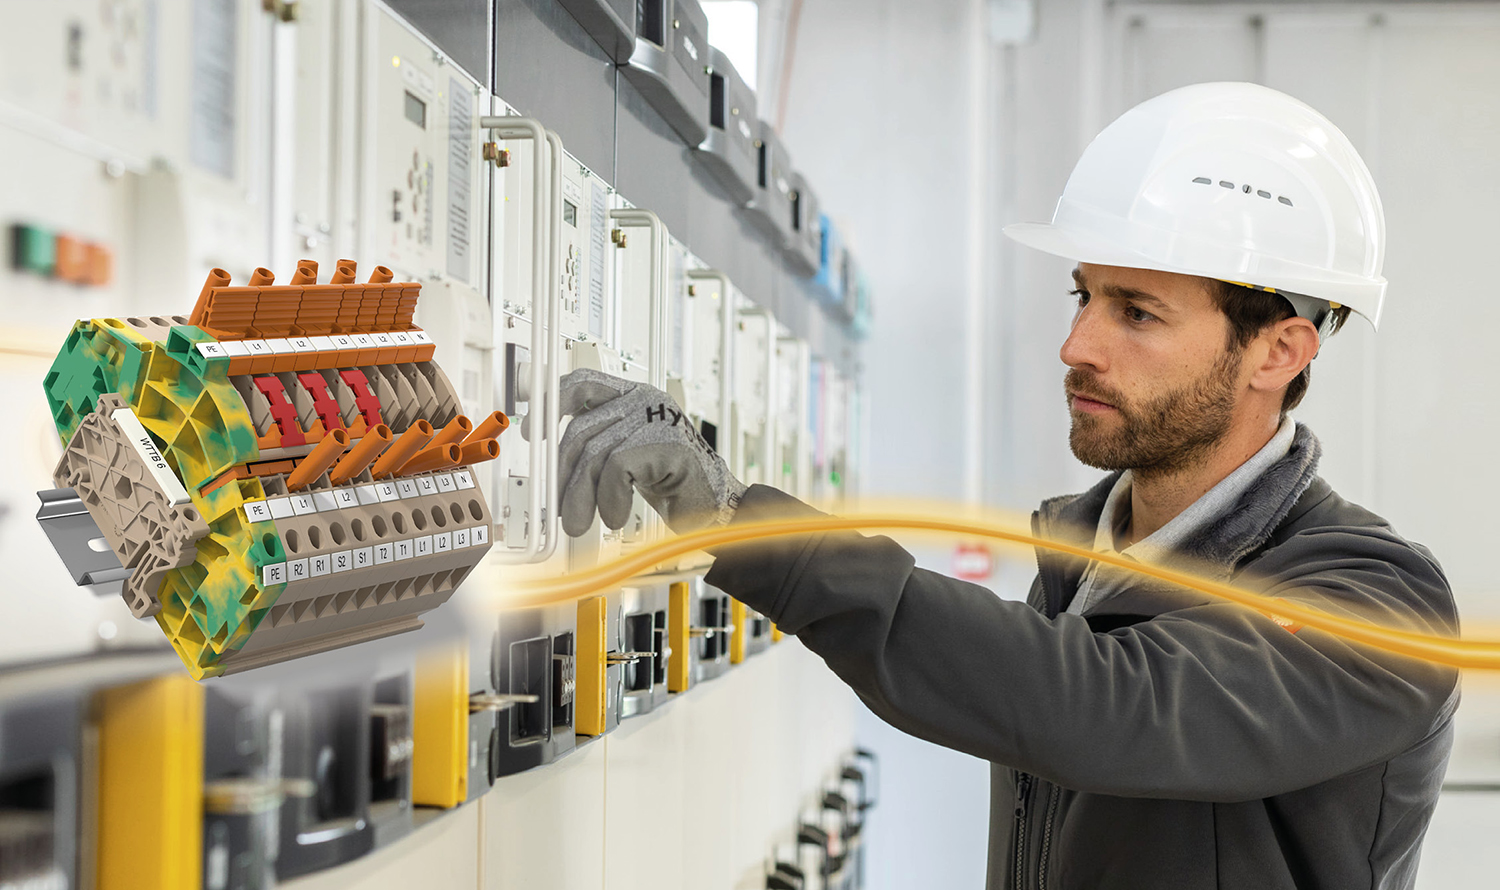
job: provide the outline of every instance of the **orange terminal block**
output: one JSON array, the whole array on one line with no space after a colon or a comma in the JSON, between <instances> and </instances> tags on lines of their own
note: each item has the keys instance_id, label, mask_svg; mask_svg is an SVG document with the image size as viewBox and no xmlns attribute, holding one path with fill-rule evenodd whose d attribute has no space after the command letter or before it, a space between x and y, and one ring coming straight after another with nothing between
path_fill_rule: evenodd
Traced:
<instances>
[{"instance_id":1,"label":"orange terminal block","mask_svg":"<svg viewBox=\"0 0 1500 890\"><path fill-rule=\"evenodd\" d=\"M472 443L487 439L496 439L510 426L509 418L502 411L494 411L474 428L460 444L466 446Z\"/></svg>"},{"instance_id":2,"label":"orange terminal block","mask_svg":"<svg viewBox=\"0 0 1500 890\"><path fill-rule=\"evenodd\" d=\"M461 414L457 416L434 435L428 447L443 445L451 443L457 444L462 443L473 429L473 423L465 416Z\"/></svg>"},{"instance_id":3,"label":"orange terminal block","mask_svg":"<svg viewBox=\"0 0 1500 890\"><path fill-rule=\"evenodd\" d=\"M371 470L373 476L377 479L395 475L403 464L430 442L434 434L432 425L424 420L419 420L405 431L385 452L375 463Z\"/></svg>"},{"instance_id":4,"label":"orange terminal block","mask_svg":"<svg viewBox=\"0 0 1500 890\"><path fill-rule=\"evenodd\" d=\"M335 485L344 484L367 468L391 443L393 436L388 426L382 423L378 425L358 441L330 471L330 484Z\"/></svg>"},{"instance_id":5,"label":"orange terminal block","mask_svg":"<svg viewBox=\"0 0 1500 890\"><path fill-rule=\"evenodd\" d=\"M189 318L189 324L204 327L211 334L219 335L216 331L206 327L206 318L213 290L217 288L229 287L230 283L230 276L223 269L213 268L208 274Z\"/></svg>"},{"instance_id":6,"label":"orange terminal block","mask_svg":"<svg viewBox=\"0 0 1500 890\"><path fill-rule=\"evenodd\" d=\"M305 259L298 262L297 269L289 282L294 285L317 285L318 264L315 260Z\"/></svg>"},{"instance_id":7,"label":"orange terminal block","mask_svg":"<svg viewBox=\"0 0 1500 890\"><path fill-rule=\"evenodd\" d=\"M286 484L289 492L296 492L309 486L325 473L343 453L348 446L349 440L347 433L341 429L335 429L323 437L322 441L305 457L287 477Z\"/></svg>"},{"instance_id":8,"label":"orange terminal block","mask_svg":"<svg viewBox=\"0 0 1500 890\"><path fill-rule=\"evenodd\" d=\"M478 441L466 442L460 447L459 465L464 466L497 458L500 452L498 441L492 437Z\"/></svg>"},{"instance_id":9,"label":"orange terminal block","mask_svg":"<svg viewBox=\"0 0 1500 890\"><path fill-rule=\"evenodd\" d=\"M399 469L398 475L408 475L425 472L449 469L459 464L461 451L457 444L448 443L443 445L433 445L419 452Z\"/></svg>"}]
</instances>

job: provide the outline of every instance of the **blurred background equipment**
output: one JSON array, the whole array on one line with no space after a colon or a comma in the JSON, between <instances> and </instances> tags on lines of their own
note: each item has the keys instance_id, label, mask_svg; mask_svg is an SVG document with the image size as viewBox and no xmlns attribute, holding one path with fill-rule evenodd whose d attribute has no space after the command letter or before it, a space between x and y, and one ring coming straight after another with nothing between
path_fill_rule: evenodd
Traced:
<instances>
[{"instance_id":1,"label":"blurred background equipment","mask_svg":"<svg viewBox=\"0 0 1500 890\"><path fill-rule=\"evenodd\" d=\"M586 366L671 390L702 435L746 478L844 497L811 477L813 359L858 379L858 351L847 321L821 308L808 263L786 264L786 241L741 224L759 168L755 90L710 42L706 13L692 0L646 6L476 3L69 0L7 11L0 46L0 155L28 174L0 198L7 254L0 289L10 313L0 350L13 415L0 550L15 571L0 638L0 887L257 889L278 886L764 886L805 821L838 822L818 808L852 767L854 698L807 652L702 580L707 561L687 560L625 589L539 610L494 608L508 581L592 567L666 533L641 500L625 528L565 538L557 524L557 438L505 433L512 415L554 425L559 377ZM800 257L816 256L817 214L804 227L780 189ZM799 887L853 887L848 871L819 866ZM778 181L794 176L782 150Z\"/></svg>"}]
</instances>

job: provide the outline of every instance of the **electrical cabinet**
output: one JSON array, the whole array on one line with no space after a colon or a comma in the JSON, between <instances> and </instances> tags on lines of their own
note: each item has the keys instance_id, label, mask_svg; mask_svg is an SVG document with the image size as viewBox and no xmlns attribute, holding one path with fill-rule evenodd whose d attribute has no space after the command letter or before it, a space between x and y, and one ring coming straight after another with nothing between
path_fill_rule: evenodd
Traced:
<instances>
[{"instance_id":1,"label":"electrical cabinet","mask_svg":"<svg viewBox=\"0 0 1500 890\"><path fill-rule=\"evenodd\" d=\"M791 230L784 252L789 268L802 277L810 277L818 272L823 252L821 212L817 197L801 173L793 173L791 177Z\"/></svg>"},{"instance_id":2,"label":"electrical cabinet","mask_svg":"<svg viewBox=\"0 0 1500 890\"><path fill-rule=\"evenodd\" d=\"M717 48L712 48L710 58L710 86L709 131L696 156L715 178L730 201L737 205L744 205L756 196L759 161L755 129L758 125L755 93L741 78L726 55Z\"/></svg>"},{"instance_id":3,"label":"electrical cabinet","mask_svg":"<svg viewBox=\"0 0 1500 890\"><path fill-rule=\"evenodd\" d=\"M862 339L867 335L872 316L870 285L868 277L852 252L846 251L845 258L843 290L841 301L841 316L850 325L849 329L856 339Z\"/></svg>"},{"instance_id":4,"label":"electrical cabinet","mask_svg":"<svg viewBox=\"0 0 1500 890\"><path fill-rule=\"evenodd\" d=\"M613 305L617 313L613 331L615 339L613 352L600 351L601 370L614 374L602 361L607 357L617 362L618 376L666 390L671 349L669 301L681 283L679 256L671 247L671 236L656 214L634 206L618 195L610 215L612 226L610 234L615 250ZM621 551L652 541L665 534L665 525L637 493L628 521L620 534Z\"/></svg>"},{"instance_id":5,"label":"electrical cabinet","mask_svg":"<svg viewBox=\"0 0 1500 890\"><path fill-rule=\"evenodd\" d=\"M837 495L837 469L842 439L840 424L843 408L836 369L825 357L815 356L810 361L809 404L809 424L811 435L811 495L818 504L831 504Z\"/></svg>"},{"instance_id":6,"label":"electrical cabinet","mask_svg":"<svg viewBox=\"0 0 1500 890\"><path fill-rule=\"evenodd\" d=\"M500 168L491 195L491 275L498 295L493 352L496 401L515 411L529 414L533 404L545 406L539 421L551 427L556 418L555 386L560 374L564 323L571 319L576 332L581 311L576 257L567 261L573 281L568 307L562 305L559 283L565 282L563 251L564 229L577 229L576 203L573 227L563 221L562 186L566 156L559 138L536 121L513 114L512 109L497 100L493 113L479 122L490 138L482 151ZM559 529L556 520L556 486L550 482L556 471L556 451L543 436L533 436L530 442L501 453L493 483L500 521L497 533L502 563L543 562L559 551Z\"/></svg>"},{"instance_id":7,"label":"electrical cabinet","mask_svg":"<svg viewBox=\"0 0 1500 890\"><path fill-rule=\"evenodd\" d=\"M721 676L731 665L730 652L732 611L728 595L704 582L701 576L693 575L670 585L667 644L670 651L668 662L668 687L671 692L686 692L695 685Z\"/></svg>"},{"instance_id":8,"label":"electrical cabinet","mask_svg":"<svg viewBox=\"0 0 1500 890\"><path fill-rule=\"evenodd\" d=\"M411 718L412 676L410 670L375 675L371 680L312 684L305 688L282 688L277 691L272 731L280 734L279 758L282 778L303 784L280 805L276 873L281 880L347 862L412 830L411 786L412 730Z\"/></svg>"},{"instance_id":9,"label":"electrical cabinet","mask_svg":"<svg viewBox=\"0 0 1500 890\"><path fill-rule=\"evenodd\" d=\"M619 594L618 651L633 656L624 662L619 681L621 686L619 711L621 720L648 714L665 704L668 698L668 669L671 652L668 641L669 587L666 583L623 588Z\"/></svg>"},{"instance_id":10,"label":"electrical cabinet","mask_svg":"<svg viewBox=\"0 0 1500 890\"><path fill-rule=\"evenodd\" d=\"M446 277L475 287L483 284L478 258L483 241L482 180L478 119L485 98L483 89L455 66L448 63L406 24L380 6L371 6L371 44L365 49L364 104L367 116L362 152L365 161L362 250L400 274L420 280Z\"/></svg>"},{"instance_id":11,"label":"electrical cabinet","mask_svg":"<svg viewBox=\"0 0 1500 890\"><path fill-rule=\"evenodd\" d=\"M612 189L570 155L564 155L562 190L554 210L561 214L561 329L563 352L557 367L561 375L583 367L629 377L619 347L620 294L613 286L613 267L618 245L610 236L613 229L611 218ZM583 569L618 556L626 531L606 529L596 518L594 525L583 537L570 539L566 542L568 568ZM641 503L633 519L639 522L645 508ZM649 304L639 306L649 314Z\"/></svg>"},{"instance_id":12,"label":"electrical cabinet","mask_svg":"<svg viewBox=\"0 0 1500 890\"><path fill-rule=\"evenodd\" d=\"M810 349L692 253L693 231L673 232L568 153L555 132L490 93L380 0L293 4L230 0L62 0L37 6L0 36L0 155L24 171L0 197L7 253L0 286L15 323L1 340L0 401L19 422L0 499L31 511L40 480L59 469L59 433L86 429L36 522L12 523L0 543L18 587L38 591L36 615L0 651L0 885L229 890L338 881L347 864L378 850L420 850L413 833L443 809L482 808L480 841L506 858L474 870L510 881L599 873L606 842L679 855L683 881L726 875L757 885L774 820L731 823L728 799L765 815L829 753L780 714L800 695L821 717L817 732L847 741L846 693L808 680L819 665L791 644L758 658L778 636L768 619L703 583L701 555L578 602L498 610L489 596L514 579L584 570L658 540L666 527L639 497L625 528L562 537L556 513L556 437L497 436L512 415L553 426L561 375L588 367L668 390L740 478L808 493ZM807 203L749 88L707 40L707 21L694 0L567 0L566 5L721 184L732 213L748 202L778 257ZM421 626L420 614L452 596L453 604L422 636L316 654ZM377 475L374 465L413 430L432 437ZM468 456L442 468L407 462L451 443ZM156 602L170 641L147 620L164 575L181 582ZM32 557L47 541L67 541L67 563ZM431 537L434 553L399 557L398 547ZM793 808L777 804L775 824L792 840ZM161 293L183 294L182 315L164 314ZM42 697L13 693L56 673ZM642 881L665 874L643 858ZM67 341L61 357L34 345ZM632 793L603 798L607 780Z\"/></svg>"},{"instance_id":13,"label":"electrical cabinet","mask_svg":"<svg viewBox=\"0 0 1500 890\"><path fill-rule=\"evenodd\" d=\"M806 343L778 330L776 341L775 412L775 450L774 483L777 487L804 500L812 496L812 466L815 442L812 421L816 410L813 400L813 369L810 349Z\"/></svg>"},{"instance_id":14,"label":"electrical cabinet","mask_svg":"<svg viewBox=\"0 0 1500 890\"><path fill-rule=\"evenodd\" d=\"M82 784L86 773L83 720L87 704L72 694L0 698L0 887L74 887L80 884L77 842L81 831Z\"/></svg>"},{"instance_id":15,"label":"electrical cabinet","mask_svg":"<svg viewBox=\"0 0 1500 890\"><path fill-rule=\"evenodd\" d=\"M680 250L682 277L676 281L671 305L672 353L668 378L668 391L681 405L708 446L733 466L735 459L730 421L733 395L732 360L734 313L733 305L738 296L723 273L701 267L700 261L690 257L674 241L674 254Z\"/></svg>"},{"instance_id":16,"label":"electrical cabinet","mask_svg":"<svg viewBox=\"0 0 1500 890\"><path fill-rule=\"evenodd\" d=\"M374 5L363 2L299 4L295 23L273 24L273 109L277 126L273 128L273 155L285 176L277 176L272 188L270 265L283 269L299 258L308 258L329 269L343 256L378 263L361 252L358 201L363 187L361 163L363 98L378 99L379 88L365 90L365 70L359 65L370 30L362 22Z\"/></svg>"},{"instance_id":17,"label":"electrical cabinet","mask_svg":"<svg viewBox=\"0 0 1500 890\"><path fill-rule=\"evenodd\" d=\"M628 63L635 49L638 4L632 0L558 0L559 4L570 13L616 64Z\"/></svg>"},{"instance_id":18,"label":"electrical cabinet","mask_svg":"<svg viewBox=\"0 0 1500 890\"><path fill-rule=\"evenodd\" d=\"M776 246L780 246L793 236L793 174L788 154L771 124L763 120L758 123L755 145L757 162L755 188L751 200L744 208L745 217L754 225Z\"/></svg>"},{"instance_id":19,"label":"electrical cabinet","mask_svg":"<svg viewBox=\"0 0 1500 890\"><path fill-rule=\"evenodd\" d=\"M819 243L818 266L813 282L819 293L820 299L836 313L843 313L846 293L848 286L847 276L849 256L835 223L825 213L815 221L821 232Z\"/></svg>"},{"instance_id":20,"label":"electrical cabinet","mask_svg":"<svg viewBox=\"0 0 1500 890\"><path fill-rule=\"evenodd\" d=\"M487 296L485 249L488 227L489 167L481 157L481 132L477 120L490 104L486 91L401 19L383 6L367 2L362 78L361 207L369 209L359 215L360 255L390 267L399 278L423 282L426 291L416 320L434 339L437 361L446 369L466 417L483 417L493 410L493 320ZM486 491L493 483L489 467L477 471Z\"/></svg>"},{"instance_id":21,"label":"electrical cabinet","mask_svg":"<svg viewBox=\"0 0 1500 890\"><path fill-rule=\"evenodd\" d=\"M497 725L489 750L490 773L496 778L553 762L572 752L575 747L575 702L578 634L577 607L570 603L554 606L508 610L499 615L492 653L497 689L515 703L497 713Z\"/></svg>"},{"instance_id":22,"label":"electrical cabinet","mask_svg":"<svg viewBox=\"0 0 1500 890\"><path fill-rule=\"evenodd\" d=\"M501 296L494 329L496 401L517 412L528 413L536 388L555 389L558 378L575 368L590 367L625 376L642 373L649 346L634 352L623 351L619 299L612 284L617 259L613 254L622 245L610 186L563 149L560 138L533 121L504 113L484 118L496 140L486 149L501 167L492 199L494 238L491 249L492 274ZM536 562L562 552L574 566L593 565L602 553L617 552L620 535L597 527L582 539L563 543L556 520L555 446L539 437L500 456L494 483L507 561ZM551 523L540 520L544 512L555 518Z\"/></svg>"},{"instance_id":23,"label":"electrical cabinet","mask_svg":"<svg viewBox=\"0 0 1500 890\"><path fill-rule=\"evenodd\" d=\"M636 6L635 49L621 70L674 131L690 146L699 146L708 134L710 67L707 16L695 0L638 0Z\"/></svg>"},{"instance_id":24,"label":"electrical cabinet","mask_svg":"<svg viewBox=\"0 0 1500 890\"><path fill-rule=\"evenodd\" d=\"M204 766L202 882L203 890L263 890L272 886L279 827L276 814L287 797L309 797L315 788L310 778L289 784L274 770L280 757L285 714L276 708L274 691L264 688L217 685L204 691Z\"/></svg>"},{"instance_id":25,"label":"electrical cabinet","mask_svg":"<svg viewBox=\"0 0 1500 890\"><path fill-rule=\"evenodd\" d=\"M246 273L266 256L267 130L258 113L270 90L259 74L271 37L257 10L244 3L166 4L137 0L102 3L62 0L35 6L11 18L0 41L0 121L13 137L22 133L47 145L41 169L31 169L15 198L25 200L29 189L47 189L46 200L15 207L14 223L40 232L62 263L52 265L33 252L27 256L28 276L6 284L6 291L21 300L40 293L60 294L72 286L99 287L120 277L126 294L181 291L213 265ZM127 191L127 218L74 216L116 189L116 181ZM63 202L50 190L60 183L88 194L82 203ZM61 178L49 167L81 161L74 177Z\"/></svg>"},{"instance_id":26,"label":"electrical cabinet","mask_svg":"<svg viewBox=\"0 0 1500 890\"><path fill-rule=\"evenodd\" d=\"M732 468L738 477L747 484L777 485L775 446L776 403L775 378L777 370L776 321L768 312L740 296L734 313L732 361L734 367L731 430L734 443Z\"/></svg>"},{"instance_id":27,"label":"electrical cabinet","mask_svg":"<svg viewBox=\"0 0 1500 890\"><path fill-rule=\"evenodd\" d=\"M847 483L853 450L851 446L856 420L857 391L848 375L834 363L822 357L814 357L810 364L810 384L811 406L809 421L812 432L812 498L830 509L840 509L849 493Z\"/></svg>"}]
</instances>

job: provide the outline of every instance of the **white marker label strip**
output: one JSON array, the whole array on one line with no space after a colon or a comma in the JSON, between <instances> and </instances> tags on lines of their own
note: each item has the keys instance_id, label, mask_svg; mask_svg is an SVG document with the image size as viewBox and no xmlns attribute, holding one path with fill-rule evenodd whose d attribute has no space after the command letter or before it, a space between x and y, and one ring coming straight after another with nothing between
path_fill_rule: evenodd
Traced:
<instances>
[{"instance_id":1,"label":"white marker label strip","mask_svg":"<svg viewBox=\"0 0 1500 890\"><path fill-rule=\"evenodd\" d=\"M110 417L119 427L145 465L158 487L167 497L171 505L178 506L190 503L190 496L135 413L127 407L114 409Z\"/></svg>"}]
</instances>

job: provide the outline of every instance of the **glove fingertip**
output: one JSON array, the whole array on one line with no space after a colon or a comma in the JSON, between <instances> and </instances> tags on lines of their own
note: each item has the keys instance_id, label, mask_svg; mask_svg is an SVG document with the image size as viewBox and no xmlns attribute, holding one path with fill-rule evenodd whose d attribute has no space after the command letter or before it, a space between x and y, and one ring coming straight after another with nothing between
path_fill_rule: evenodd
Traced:
<instances>
[{"instance_id":1,"label":"glove fingertip","mask_svg":"<svg viewBox=\"0 0 1500 890\"><path fill-rule=\"evenodd\" d=\"M612 530L617 531L624 527L629 520L631 503L626 503L621 509L618 505L600 503L600 519L605 526Z\"/></svg>"}]
</instances>

